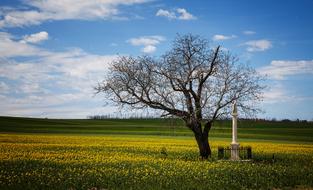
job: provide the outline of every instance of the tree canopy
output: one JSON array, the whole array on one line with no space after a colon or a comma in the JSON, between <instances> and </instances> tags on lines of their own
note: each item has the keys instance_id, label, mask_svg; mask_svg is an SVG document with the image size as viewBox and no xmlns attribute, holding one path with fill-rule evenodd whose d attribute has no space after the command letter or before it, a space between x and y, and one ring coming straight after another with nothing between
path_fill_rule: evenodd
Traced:
<instances>
[{"instance_id":1,"label":"tree canopy","mask_svg":"<svg viewBox=\"0 0 313 190\"><path fill-rule=\"evenodd\" d=\"M188 127L195 133L195 137L201 136L201 139L208 139L208 133L212 124L216 119L229 116L232 102L236 100L238 106L241 112L249 114L256 112L255 102L261 99L262 91L263 87L260 85L261 77L253 68L239 62L238 58L234 56L229 52L223 51L221 47L211 48L207 40L195 35L190 34L181 36L179 34L174 41L171 49L159 58L155 58L147 55L135 57L131 56L122 56L113 62L104 81L95 88L99 92L105 92L108 98L119 105L126 105L134 109L150 108L162 111L162 116L172 115L183 119ZM206 154L211 154L209 150Z\"/></svg>"}]
</instances>

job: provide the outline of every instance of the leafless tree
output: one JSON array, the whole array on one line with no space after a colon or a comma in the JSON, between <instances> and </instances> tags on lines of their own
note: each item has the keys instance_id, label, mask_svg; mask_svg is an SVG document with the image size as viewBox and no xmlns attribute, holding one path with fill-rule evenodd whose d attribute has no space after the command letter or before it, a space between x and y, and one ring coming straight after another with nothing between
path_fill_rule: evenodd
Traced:
<instances>
[{"instance_id":1,"label":"leafless tree","mask_svg":"<svg viewBox=\"0 0 313 190\"><path fill-rule=\"evenodd\" d=\"M254 105L255 101L260 100L263 87L260 84L261 78L254 69L246 65L238 64L238 59L227 52L222 51L220 46L214 49L210 48L207 40L195 35L190 34L182 36L178 35L173 43L172 49L158 59L147 56L132 57L130 56L123 56L112 63L109 73L104 81L96 87L97 92L105 92L108 98L120 105L127 105L134 109L150 108L162 111L163 116L171 115L181 118L189 129L193 132L198 145L200 155L203 159L207 159L211 154L211 150L209 144L209 133L214 121L225 116L229 116L232 102L236 100L239 109L245 113L252 113L258 110Z\"/></svg>"}]
</instances>

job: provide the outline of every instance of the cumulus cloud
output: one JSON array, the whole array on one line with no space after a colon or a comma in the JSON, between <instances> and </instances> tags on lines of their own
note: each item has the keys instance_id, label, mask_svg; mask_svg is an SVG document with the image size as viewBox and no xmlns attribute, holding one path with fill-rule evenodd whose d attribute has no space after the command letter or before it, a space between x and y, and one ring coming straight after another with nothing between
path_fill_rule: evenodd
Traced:
<instances>
[{"instance_id":1,"label":"cumulus cloud","mask_svg":"<svg viewBox=\"0 0 313 190\"><path fill-rule=\"evenodd\" d=\"M30 44L24 43L22 43L13 36L11 34L4 32L0 32L0 56L3 57L9 57L22 56L41 55L46 53L46 51L42 50L41 50L37 47Z\"/></svg>"},{"instance_id":2,"label":"cumulus cloud","mask_svg":"<svg viewBox=\"0 0 313 190\"><path fill-rule=\"evenodd\" d=\"M1 81L0 82L0 91L1 93L5 93L9 92L10 87L9 89L9 87L5 82Z\"/></svg>"},{"instance_id":3,"label":"cumulus cloud","mask_svg":"<svg viewBox=\"0 0 313 190\"><path fill-rule=\"evenodd\" d=\"M266 103L270 103L285 102L290 101L290 100L295 97L291 97L283 86L282 84L277 83L275 84L265 92L263 96L265 104Z\"/></svg>"},{"instance_id":4,"label":"cumulus cloud","mask_svg":"<svg viewBox=\"0 0 313 190\"><path fill-rule=\"evenodd\" d=\"M217 34L213 36L212 40L215 41L219 41L232 39L238 37L236 35L224 36L226 35Z\"/></svg>"},{"instance_id":5,"label":"cumulus cloud","mask_svg":"<svg viewBox=\"0 0 313 190\"><path fill-rule=\"evenodd\" d=\"M313 74L313 60L301 60L297 61L281 60L275 60L271 61L270 65L263 67L257 70L262 74L265 75L272 79L281 80L285 79L287 76L305 74Z\"/></svg>"},{"instance_id":6,"label":"cumulus cloud","mask_svg":"<svg viewBox=\"0 0 313 190\"><path fill-rule=\"evenodd\" d=\"M192 20L197 18L191 14L190 13L185 10L187 9L179 8L176 10L178 14L179 14L178 19L183 20Z\"/></svg>"},{"instance_id":7,"label":"cumulus cloud","mask_svg":"<svg viewBox=\"0 0 313 190\"><path fill-rule=\"evenodd\" d=\"M242 34L249 35L253 35L257 33L255 31L247 30L242 32L244 33Z\"/></svg>"},{"instance_id":8,"label":"cumulus cloud","mask_svg":"<svg viewBox=\"0 0 313 190\"><path fill-rule=\"evenodd\" d=\"M126 41L129 43L134 46L145 46L140 50L144 53L152 53L156 51L156 45L165 40L166 39L162 36L158 36L157 35L153 36L144 36L136 38L132 38Z\"/></svg>"},{"instance_id":9,"label":"cumulus cloud","mask_svg":"<svg viewBox=\"0 0 313 190\"><path fill-rule=\"evenodd\" d=\"M264 103L268 104L283 103L297 102L298 103L302 101L302 102L306 102L306 103L313 100L313 97L311 96L304 96L300 94L295 92L294 90L290 90L290 86L289 88L280 81L274 81L268 89L264 92L263 97Z\"/></svg>"},{"instance_id":10,"label":"cumulus cloud","mask_svg":"<svg viewBox=\"0 0 313 190\"><path fill-rule=\"evenodd\" d=\"M159 9L156 14L156 16L167 17L165 18L172 19L176 19L177 18L175 12L172 12L171 10L171 12L167 10L161 9Z\"/></svg>"},{"instance_id":11,"label":"cumulus cloud","mask_svg":"<svg viewBox=\"0 0 313 190\"><path fill-rule=\"evenodd\" d=\"M65 113L64 110L69 109L69 105L74 105L75 110L72 117L76 117L75 113L80 114L80 118L88 115L92 115L99 105L103 105L101 97L93 98L94 94L93 87L97 82L101 82L106 71L111 62L116 59L116 55L101 55L91 54L76 48L60 52L51 51L38 47L31 43L22 43L18 41L19 37L14 36L3 32L0 36L0 94L1 98L0 107L0 115L40 116L41 112L47 112L49 117L54 114L59 117L66 117L64 114L71 116L70 112ZM24 59L15 59L22 55ZM7 49L19 50L15 52ZM8 84L14 84L9 88ZM88 109L84 104L88 103Z\"/></svg>"},{"instance_id":12,"label":"cumulus cloud","mask_svg":"<svg viewBox=\"0 0 313 190\"><path fill-rule=\"evenodd\" d=\"M272 45L271 41L264 39L260 40L254 40L245 42L243 45L247 46L246 50L249 52L264 51L271 48L272 46Z\"/></svg>"},{"instance_id":13,"label":"cumulus cloud","mask_svg":"<svg viewBox=\"0 0 313 190\"><path fill-rule=\"evenodd\" d=\"M152 45L148 45L142 48L142 52L150 54L148 53L152 53L156 51L156 47Z\"/></svg>"},{"instance_id":14,"label":"cumulus cloud","mask_svg":"<svg viewBox=\"0 0 313 190\"><path fill-rule=\"evenodd\" d=\"M85 118L89 115L93 115L112 114L113 111L117 111L115 107L106 107L100 106L102 102L90 96L79 93L66 93L58 95L49 95L43 96L31 95L21 98L16 98L8 96L4 96L0 94L1 101L0 104L0 111L1 115L16 116L38 117L61 118ZM88 98L89 106L82 106L85 98ZM64 104L65 101L68 104Z\"/></svg>"},{"instance_id":15,"label":"cumulus cloud","mask_svg":"<svg viewBox=\"0 0 313 190\"><path fill-rule=\"evenodd\" d=\"M84 20L107 19L118 19L120 14L119 5L130 5L144 3L148 0L87 0L89 1L81 0L48 0L36 1L26 0L22 2L26 8L22 9L12 8L4 10L3 17L0 21L0 28L7 27L20 27L32 25L36 25L40 24L45 21L52 20L62 20L75 19Z\"/></svg>"},{"instance_id":16,"label":"cumulus cloud","mask_svg":"<svg viewBox=\"0 0 313 190\"><path fill-rule=\"evenodd\" d=\"M170 20L176 19L179 20L193 20L197 19L197 18L186 10L187 9L182 8L178 8L173 11L166 10L162 9L159 9L156 14L156 16L165 17L169 19Z\"/></svg>"},{"instance_id":17,"label":"cumulus cloud","mask_svg":"<svg viewBox=\"0 0 313 190\"><path fill-rule=\"evenodd\" d=\"M25 35L21 41L23 43L35 43L33 44L39 43L43 41L48 39L49 37L48 38L48 33L44 31L41 32L29 35Z\"/></svg>"}]
</instances>

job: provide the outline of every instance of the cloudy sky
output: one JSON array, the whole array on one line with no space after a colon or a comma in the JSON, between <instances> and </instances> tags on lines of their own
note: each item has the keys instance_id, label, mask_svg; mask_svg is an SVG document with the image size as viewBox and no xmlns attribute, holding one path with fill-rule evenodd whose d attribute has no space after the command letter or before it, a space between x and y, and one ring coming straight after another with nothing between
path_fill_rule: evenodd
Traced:
<instances>
[{"instance_id":1,"label":"cloudy sky","mask_svg":"<svg viewBox=\"0 0 313 190\"><path fill-rule=\"evenodd\" d=\"M104 96L94 94L93 87L102 80L110 63L118 55L137 55L148 54L154 56L159 56L169 49L177 33L182 34L191 33L200 35L210 40L212 47L220 45L239 57L241 62L249 64L261 73L268 76L267 84L268 88L265 93L264 102L260 105L265 113L258 116L268 118L313 119L313 0L264 0L260 1L240 0L236 1L226 0L193 0L174 0L170 1L150 0L0 0L0 115L61 118L84 118L88 115L114 113L116 109L105 104Z\"/></svg>"}]
</instances>

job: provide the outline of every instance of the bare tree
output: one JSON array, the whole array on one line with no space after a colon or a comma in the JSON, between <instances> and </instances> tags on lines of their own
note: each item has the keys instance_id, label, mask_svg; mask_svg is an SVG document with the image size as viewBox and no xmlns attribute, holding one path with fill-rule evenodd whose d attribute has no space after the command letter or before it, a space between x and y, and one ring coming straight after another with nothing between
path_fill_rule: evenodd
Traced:
<instances>
[{"instance_id":1,"label":"bare tree","mask_svg":"<svg viewBox=\"0 0 313 190\"><path fill-rule=\"evenodd\" d=\"M236 100L239 108L243 113L252 113L258 110L252 104L259 100L263 87L259 84L261 79L255 70L245 65L238 63L238 59L227 52L222 51L219 45L216 49L211 49L207 41L199 36L188 34L189 35L179 36L174 40L172 49L158 59L147 56L132 57L130 56L123 56L111 64L109 73L103 83L99 84L96 88L97 92L105 92L108 98L120 105L127 105L134 109L150 108L161 110L163 116L171 115L181 118L189 129L193 132L198 145L200 155L203 159L207 159L211 154L211 150L209 144L209 132L214 121L225 116L228 116L230 112L230 104Z\"/></svg>"}]
</instances>

